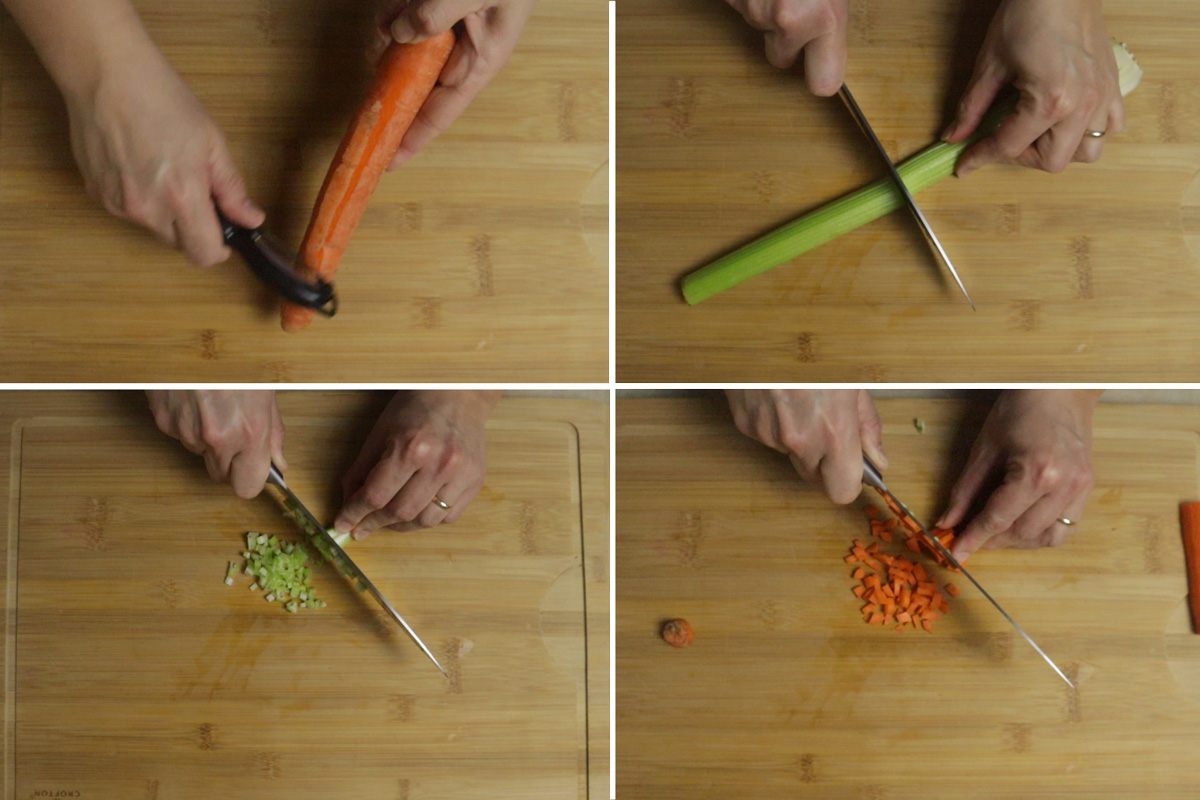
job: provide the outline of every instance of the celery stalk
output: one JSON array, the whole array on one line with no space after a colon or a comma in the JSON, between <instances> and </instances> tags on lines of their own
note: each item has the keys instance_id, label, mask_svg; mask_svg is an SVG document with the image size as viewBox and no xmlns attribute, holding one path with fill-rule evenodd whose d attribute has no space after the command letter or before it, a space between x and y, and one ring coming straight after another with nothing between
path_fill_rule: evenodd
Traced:
<instances>
[{"instance_id":1,"label":"celery stalk","mask_svg":"<svg viewBox=\"0 0 1200 800\"><path fill-rule=\"evenodd\" d=\"M903 196L890 178L885 178L806 214L685 276L681 285L684 298L689 305L694 305L905 206ZM993 134L1005 117L1015 110L1017 97L1009 95L995 105L985 117L978 130L966 140L956 144L936 143L898 165L897 169L905 185L914 195L954 173L958 159L965 150L979 140ZM1114 42L1113 47L1119 70L1121 94L1126 95L1136 88L1143 72L1124 45Z\"/></svg>"}]
</instances>

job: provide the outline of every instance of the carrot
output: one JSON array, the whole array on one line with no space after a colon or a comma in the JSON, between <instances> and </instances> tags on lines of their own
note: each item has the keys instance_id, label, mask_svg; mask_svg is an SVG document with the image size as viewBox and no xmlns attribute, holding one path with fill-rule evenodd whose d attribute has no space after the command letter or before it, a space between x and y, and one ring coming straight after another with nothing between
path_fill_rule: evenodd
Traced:
<instances>
[{"instance_id":1,"label":"carrot","mask_svg":"<svg viewBox=\"0 0 1200 800\"><path fill-rule=\"evenodd\" d=\"M946 583L945 588L946 592L952 597L957 598L960 593L959 589L952 583Z\"/></svg>"},{"instance_id":2,"label":"carrot","mask_svg":"<svg viewBox=\"0 0 1200 800\"><path fill-rule=\"evenodd\" d=\"M1200 633L1200 502L1182 503L1180 509L1182 530L1193 632Z\"/></svg>"},{"instance_id":3,"label":"carrot","mask_svg":"<svg viewBox=\"0 0 1200 800\"><path fill-rule=\"evenodd\" d=\"M314 276L328 280L336 273L343 253L382 175L422 106L434 88L455 44L455 33L450 31L417 44L392 44L383 55L368 93L345 134L318 196L301 249L302 262ZM302 330L316 316L314 310L284 302L281 311L282 329L292 332Z\"/></svg>"},{"instance_id":4,"label":"carrot","mask_svg":"<svg viewBox=\"0 0 1200 800\"><path fill-rule=\"evenodd\" d=\"M853 578L857 580L861 580L866 575L865 570L861 567L857 567L854 571L851 576Z\"/></svg>"},{"instance_id":5,"label":"carrot","mask_svg":"<svg viewBox=\"0 0 1200 800\"><path fill-rule=\"evenodd\" d=\"M866 591L863 586L861 585L853 587L852 591L855 596L861 599Z\"/></svg>"},{"instance_id":6,"label":"carrot","mask_svg":"<svg viewBox=\"0 0 1200 800\"><path fill-rule=\"evenodd\" d=\"M661 629L661 636L667 643L678 648L688 647L694 639L694 631L688 622L683 619L673 619L666 622Z\"/></svg>"}]
</instances>

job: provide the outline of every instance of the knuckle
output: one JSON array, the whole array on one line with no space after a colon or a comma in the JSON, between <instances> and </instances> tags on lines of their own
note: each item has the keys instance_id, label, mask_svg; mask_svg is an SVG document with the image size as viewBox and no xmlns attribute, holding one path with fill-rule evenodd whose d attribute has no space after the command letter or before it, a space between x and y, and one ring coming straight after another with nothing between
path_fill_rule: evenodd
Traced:
<instances>
[{"instance_id":1,"label":"knuckle","mask_svg":"<svg viewBox=\"0 0 1200 800\"><path fill-rule=\"evenodd\" d=\"M797 454L806 452L810 445L811 439L807 432L795 429L791 429L781 432L781 442L788 451Z\"/></svg>"},{"instance_id":2,"label":"knuckle","mask_svg":"<svg viewBox=\"0 0 1200 800\"><path fill-rule=\"evenodd\" d=\"M435 35L438 21L435 3L421 3L414 6L409 12L409 22L415 32L423 36Z\"/></svg>"},{"instance_id":3,"label":"knuckle","mask_svg":"<svg viewBox=\"0 0 1200 800\"><path fill-rule=\"evenodd\" d=\"M362 499L371 509L381 509L387 506L391 501L393 497L384 490L373 486L369 486L363 489Z\"/></svg>"},{"instance_id":4,"label":"knuckle","mask_svg":"<svg viewBox=\"0 0 1200 800\"><path fill-rule=\"evenodd\" d=\"M1049 117L1057 119L1067 115L1075 107L1075 103L1068 93L1061 87L1048 92L1041 100L1040 106L1042 113Z\"/></svg>"},{"instance_id":5,"label":"knuckle","mask_svg":"<svg viewBox=\"0 0 1200 800\"><path fill-rule=\"evenodd\" d=\"M426 461L430 456L432 452L432 445L430 441L423 436L417 435L411 437L404 443L400 449L400 453L405 460L410 460L420 462Z\"/></svg>"}]
</instances>

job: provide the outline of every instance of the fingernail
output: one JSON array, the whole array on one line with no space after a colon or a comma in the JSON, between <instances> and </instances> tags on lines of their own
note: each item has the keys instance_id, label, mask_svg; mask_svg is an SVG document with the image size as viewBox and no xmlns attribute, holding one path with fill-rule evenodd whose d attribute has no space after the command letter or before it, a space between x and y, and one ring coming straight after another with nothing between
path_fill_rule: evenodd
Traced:
<instances>
[{"instance_id":1,"label":"fingernail","mask_svg":"<svg viewBox=\"0 0 1200 800\"><path fill-rule=\"evenodd\" d=\"M946 128L941 137L942 140L948 142L950 138L955 131L957 127L957 120L955 120Z\"/></svg>"},{"instance_id":2,"label":"fingernail","mask_svg":"<svg viewBox=\"0 0 1200 800\"><path fill-rule=\"evenodd\" d=\"M415 32L404 17L400 16L391 25L391 33L392 37L396 42L405 43L412 41L415 36Z\"/></svg>"},{"instance_id":3,"label":"fingernail","mask_svg":"<svg viewBox=\"0 0 1200 800\"><path fill-rule=\"evenodd\" d=\"M353 534L353 538L357 541L361 541L368 537L368 533L364 531L355 531Z\"/></svg>"},{"instance_id":4,"label":"fingernail","mask_svg":"<svg viewBox=\"0 0 1200 800\"><path fill-rule=\"evenodd\" d=\"M351 526L348 521L342 518L340 518L335 521L334 528L339 534L344 534L350 532Z\"/></svg>"}]
</instances>

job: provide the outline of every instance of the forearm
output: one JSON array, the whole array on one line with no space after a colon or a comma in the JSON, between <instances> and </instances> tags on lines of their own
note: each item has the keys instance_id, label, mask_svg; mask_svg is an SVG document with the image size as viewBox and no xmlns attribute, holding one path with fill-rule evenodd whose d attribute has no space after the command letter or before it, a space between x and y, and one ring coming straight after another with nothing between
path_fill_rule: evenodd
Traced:
<instances>
[{"instance_id":1,"label":"forearm","mask_svg":"<svg viewBox=\"0 0 1200 800\"><path fill-rule=\"evenodd\" d=\"M47 70L65 96L80 95L92 91L102 75L123 63L128 64L141 55L157 53L130 0L0 0L12 15L33 46Z\"/></svg>"}]
</instances>

